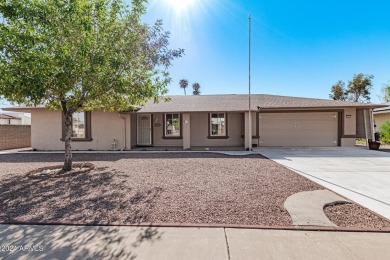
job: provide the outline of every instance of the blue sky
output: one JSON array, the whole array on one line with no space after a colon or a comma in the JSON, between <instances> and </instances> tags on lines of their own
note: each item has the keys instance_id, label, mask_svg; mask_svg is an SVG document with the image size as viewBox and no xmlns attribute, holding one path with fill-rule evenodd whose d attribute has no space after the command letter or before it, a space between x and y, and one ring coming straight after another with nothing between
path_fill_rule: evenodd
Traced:
<instances>
[{"instance_id":1,"label":"blue sky","mask_svg":"<svg viewBox=\"0 0 390 260\"><path fill-rule=\"evenodd\" d=\"M347 81L360 72L374 75L374 86L371 96L374 103L380 102L378 96L383 85L390 82L390 20L388 16L390 1L343 1L337 0L319 1L241 0L150 0L147 15L142 19L150 24L157 19L163 19L165 29L171 31L171 48L185 48L185 56L174 62L170 70L173 81L169 88L169 95L184 94L177 83L183 78L188 79L190 83L200 82L202 94L217 94L248 93L248 15L252 14L252 93L259 93L320 98L328 98L331 86L339 80Z\"/></svg>"},{"instance_id":2,"label":"blue sky","mask_svg":"<svg viewBox=\"0 0 390 260\"><path fill-rule=\"evenodd\" d=\"M157 19L163 19L165 29L171 31L171 46L184 48L186 53L184 57L176 61L170 70L173 81L169 89L169 94L183 94L177 82L183 78L200 83L202 94L248 93L248 14L252 14L252 93L260 93L322 98L328 98L331 86L339 80L347 81L360 72L374 75L374 87L372 91L372 102L379 102L378 95L383 84L390 82L390 20L388 16L390 1L339 1L334 0L322 1L289 1L267 0L260 1L206 0L151 0L144 21L151 23Z\"/></svg>"}]
</instances>

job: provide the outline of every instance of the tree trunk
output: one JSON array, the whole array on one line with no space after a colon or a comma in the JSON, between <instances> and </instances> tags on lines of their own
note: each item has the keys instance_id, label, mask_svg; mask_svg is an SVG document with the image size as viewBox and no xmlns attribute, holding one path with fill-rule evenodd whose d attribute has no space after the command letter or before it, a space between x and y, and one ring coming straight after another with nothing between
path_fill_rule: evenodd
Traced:
<instances>
[{"instance_id":1,"label":"tree trunk","mask_svg":"<svg viewBox=\"0 0 390 260\"><path fill-rule=\"evenodd\" d=\"M186 94L186 88L182 88L184 89L185 96Z\"/></svg>"},{"instance_id":2,"label":"tree trunk","mask_svg":"<svg viewBox=\"0 0 390 260\"><path fill-rule=\"evenodd\" d=\"M72 168L72 153L71 149L72 129L72 113L68 111L65 114L65 124L66 128L65 133L65 159L63 169L65 171L70 171Z\"/></svg>"}]
</instances>

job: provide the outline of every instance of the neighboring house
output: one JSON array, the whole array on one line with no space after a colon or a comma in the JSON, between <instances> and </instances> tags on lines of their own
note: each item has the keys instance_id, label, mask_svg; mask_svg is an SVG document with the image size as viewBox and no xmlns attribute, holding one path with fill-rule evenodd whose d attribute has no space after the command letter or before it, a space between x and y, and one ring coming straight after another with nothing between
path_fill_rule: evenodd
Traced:
<instances>
[{"instance_id":1,"label":"neighboring house","mask_svg":"<svg viewBox=\"0 0 390 260\"><path fill-rule=\"evenodd\" d=\"M27 116L24 115L24 113L6 112L8 113L0 112L0 125L31 125L31 118Z\"/></svg>"},{"instance_id":2,"label":"neighboring house","mask_svg":"<svg viewBox=\"0 0 390 260\"><path fill-rule=\"evenodd\" d=\"M21 125L21 118L8 115L4 114L0 114L0 125Z\"/></svg>"},{"instance_id":3,"label":"neighboring house","mask_svg":"<svg viewBox=\"0 0 390 260\"><path fill-rule=\"evenodd\" d=\"M0 112L0 150L5 150L18 148L31 147L31 128L30 124L31 122L31 118L24 115L24 113L6 112L8 113Z\"/></svg>"},{"instance_id":4,"label":"neighboring house","mask_svg":"<svg viewBox=\"0 0 390 260\"><path fill-rule=\"evenodd\" d=\"M374 117L375 131L377 132L381 132L381 128L382 124L386 122L390 122L390 102L386 103L384 103L385 107L379 108L374 109L373 113Z\"/></svg>"},{"instance_id":5,"label":"neighboring house","mask_svg":"<svg viewBox=\"0 0 390 260\"><path fill-rule=\"evenodd\" d=\"M248 95L208 95L196 96L187 96L170 96L171 101L158 103L148 102L136 111L132 112L105 112L101 111L83 112L75 114L73 120L74 127L72 149L77 150L111 150L114 142L118 149L128 150L136 146L175 147L186 149L198 147L249 147L249 126ZM322 146L326 147L339 146L354 146L356 137L371 139L373 134L372 109L384 107L380 105L329 100L268 95L259 94L251 96L251 102L252 142L254 146ZM32 148L39 150L63 150L65 132L64 119L61 111L52 111L42 107L14 107L5 110L32 113Z\"/></svg>"}]
</instances>

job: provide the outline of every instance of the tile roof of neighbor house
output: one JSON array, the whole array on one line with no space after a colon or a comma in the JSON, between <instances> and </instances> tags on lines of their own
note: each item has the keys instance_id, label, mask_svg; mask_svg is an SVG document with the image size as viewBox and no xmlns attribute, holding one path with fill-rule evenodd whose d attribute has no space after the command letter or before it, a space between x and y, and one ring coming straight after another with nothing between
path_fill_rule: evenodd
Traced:
<instances>
[{"instance_id":1,"label":"tile roof of neighbor house","mask_svg":"<svg viewBox=\"0 0 390 260\"><path fill-rule=\"evenodd\" d=\"M0 114L0 119L10 119L21 120L21 118L20 117L16 117L4 114Z\"/></svg>"},{"instance_id":2,"label":"tile roof of neighbor house","mask_svg":"<svg viewBox=\"0 0 390 260\"><path fill-rule=\"evenodd\" d=\"M187 95L167 96L171 100L168 102L160 101L159 103L155 103L151 100L149 101L143 106L139 108L138 112L147 113L170 112L236 112L248 111L248 94L226 94L224 95ZM347 107L370 108L381 108L386 106L383 105L342 101L338 101L327 99L320 99L296 97L282 96L262 94L251 94L251 111L257 111L259 107L263 109L307 109L330 108L343 108ZM39 105L36 107L29 107L23 106L8 108L3 108L3 110L10 111L14 111L31 112L31 109L44 109L44 105Z\"/></svg>"},{"instance_id":3,"label":"tile roof of neighbor house","mask_svg":"<svg viewBox=\"0 0 390 260\"><path fill-rule=\"evenodd\" d=\"M4 111L23 112L30 113L32 109L46 109L45 106L46 105L40 104L35 107L31 106L21 105L13 107L1 108Z\"/></svg>"},{"instance_id":4,"label":"tile roof of neighbor house","mask_svg":"<svg viewBox=\"0 0 390 260\"><path fill-rule=\"evenodd\" d=\"M380 113L385 113L390 112L390 102L385 103L381 104L386 106L384 107L374 109L374 114L375 112Z\"/></svg>"},{"instance_id":5,"label":"tile roof of neighbor house","mask_svg":"<svg viewBox=\"0 0 390 260\"><path fill-rule=\"evenodd\" d=\"M156 104L149 100L139 111L143 113L164 112L210 112L217 111L221 112L225 111L229 112L240 111L248 111L248 95L242 94L233 94L231 95L202 95L196 96L192 95L184 96L167 96L171 99L168 103L162 101ZM259 106L262 109L279 109L310 108L333 108L354 107L371 108L384 107L381 105L332 100L326 99L321 99L294 97L272 95L260 94L253 94L251 97L251 110L257 111Z\"/></svg>"}]
</instances>

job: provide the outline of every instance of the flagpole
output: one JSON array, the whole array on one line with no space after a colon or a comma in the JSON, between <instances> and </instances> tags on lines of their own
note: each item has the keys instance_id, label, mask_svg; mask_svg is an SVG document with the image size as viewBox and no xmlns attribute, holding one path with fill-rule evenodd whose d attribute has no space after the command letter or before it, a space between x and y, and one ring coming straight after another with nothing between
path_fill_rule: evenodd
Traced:
<instances>
[{"instance_id":1,"label":"flagpole","mask_svg":"<svg viewBox=\"0 0 390 260\"><path fill-rule=\"evenodd\" d=\"M252 125L251 106L251 14L249 14L249 45L248 66L248 77L249 81L248 85L249 89L248 101L249 105L248 110L248 129L249 127L248 136L249 140L248 141L249 151L252 151Z\"/></svg>"}]
</instances>

